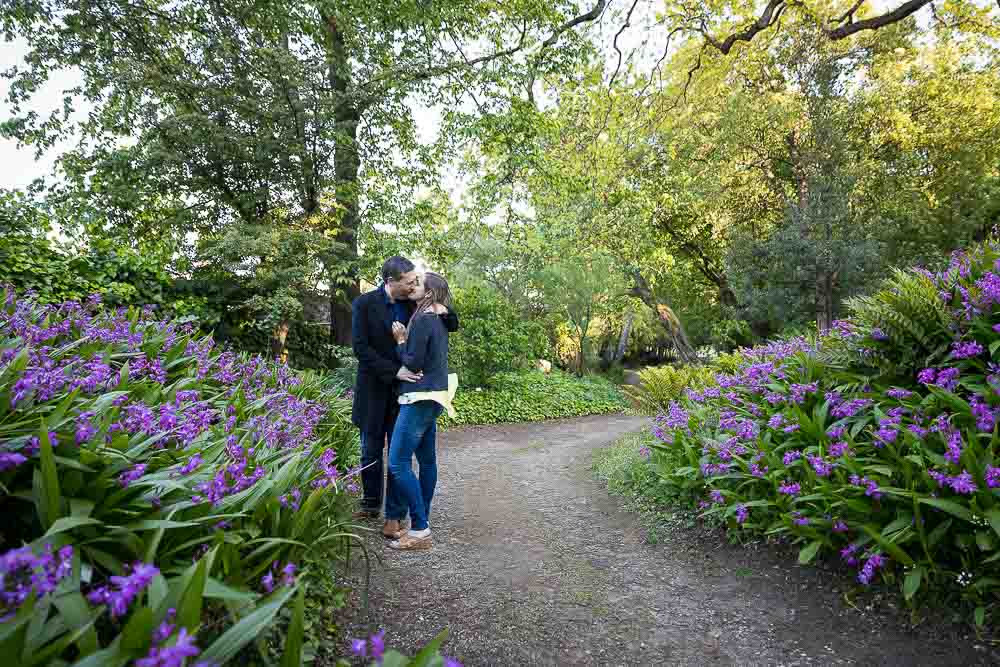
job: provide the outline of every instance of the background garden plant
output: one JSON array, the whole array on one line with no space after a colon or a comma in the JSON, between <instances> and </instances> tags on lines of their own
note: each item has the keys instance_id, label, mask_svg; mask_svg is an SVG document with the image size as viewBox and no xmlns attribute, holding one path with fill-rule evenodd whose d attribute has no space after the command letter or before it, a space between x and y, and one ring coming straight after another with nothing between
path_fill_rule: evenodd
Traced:
<instances>
[{"instance_id":1,"label":"background garden plant","mask_svg":"<svg viewBox=\"0 0 1000 667\"><path fill-rule=\"evenodd\" d=\"M807 564L821 554L837 556L856 571L862 585L881 580L899 585L906 601L929 592L957 595L971 605L977 625L983 626L995 612L1000 586L1000 471L997 460L1000 368L993 360L1000 349L1000 245L991 241L954 256L947 269L935 274L921 268L895 274L871 297L852 302L854 315L813 340L802 338L779 341L741 351L742 362L734 372L719 372L712 387L689 390L655 421L651 464L663 475L698 497L704 515L723 515L733 530L788 538L801 545L799 561Z\"/></svg>"},{"instance_id":2,"label":"background garden plant","mask_svg":"<svg viewBox=\"0 0 1000 667\"><path fill-rule=\"evenodd\" d=\"M4 653L28 664L179 664L184 657L221 665L255 642L284 606L294 605L283 650L285 664L297 664L302 653L304 595L311 566L341 557L353 536L346 518L356 472L351 467L356 445L347 417L348 405L310 376L300 376L281 364L214 348L213 339L195 334L193 326L155 318L152 310L102 309L98 299L43 306L7 287L0 312L0 506L6 517L3 539L0 643Z\"/></svg>"}]
</instances>

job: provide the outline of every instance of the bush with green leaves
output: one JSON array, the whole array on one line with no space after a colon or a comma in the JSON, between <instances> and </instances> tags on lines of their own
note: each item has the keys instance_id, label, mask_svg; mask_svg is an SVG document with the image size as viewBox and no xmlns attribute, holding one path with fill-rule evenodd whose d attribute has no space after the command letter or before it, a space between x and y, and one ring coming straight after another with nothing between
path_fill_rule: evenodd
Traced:
<instances>
[{"instance_id":1,"label":"bush with green leaves","mask_svg":"<svg viewBox=\"0 0 1000 667\"><path fill-rule=\"evenodd\" d=\"M96 299L48 306L20 298L8 287L0 304L0 510L5 516L0 557L0 652L18 664L139 665L182 664L185 657L222 665L254 643L282 608L294 601L281 664L299 664L303 639L303 577L316 561L324 568L356 539L348 523L356 472L343 464L356 453L356 437L348 419L349 404L323 389L316 375L299 376L281 364L215 349L211 338L196 336L193 325L154 319L151 311L101 309Z\"/></svg>"},{"instance_id":2,"label":"bush with green leaves","mask_svg":"<svg viewBox=\"0 0 1000 667\"><path fill-rule=\"evenodd\" d=\"M498 374L494 379L493 387L489 389L459 387L454 403L458 418L453 420L444 415L441 422L446 426L527 422L601 414L619 413L628 408L629 403L617 386L600 376L577 376L557 370L547 374L535 370Z\"/></svg>"},{"instance_id":3,"label":"bush with green leaves","mask_svg":"<svg viewBox=\"0 0 1000 667\"><path fill-rule=\"evenodd\" d=\"M452 371L458 373L461 384L470 387L484 387L489 385L496 374L516 370L530 364L534 359L548 357L551 350L548 333L540 322L525 318L502 296L487 288L476 287L456 290L453 305L460 318L460 330L450 337L450 349L449 360Z\"/></svg>"},{"instance_id":4,"label":"bush with green leaves","mask_svg":"<svg viewBox=\"0 0 1000 667\"><path fill-rule=\"evenodd\" d=\"M637 409L644 414L658 414L666 410L672 401L679 400L687 388L699 390L713 383L714 372L709 366L667 366L648 367L639 373L640 384L636 386L626 386L625 391L635 401Z\"/></svg>"},{"instance_id":5,"label":"bush with green leaves","mask_svg":"<svg viewBox=\"0 0 1000 667\"><path fill-rule=\"evenodd\" d=\"M873 298L856 302L857 319L842 321L815 342L802 339L778 342L740 352L744 360L735 373L717 375L717 386L689 393L656 420L652 464L664 475L701 496L705 514L725 516L733 530L786 536L801 544L800 561L806 563L825 553L859 569L858 580L866 585L880 578L900 585L906 601L926 592L960 598L972 606L979 627L996 614L1000 597L1000 349L1000 244L992 241L954 258L949 269L936 275L920 270L896 273Z\"/></svg>"}]
</instances>

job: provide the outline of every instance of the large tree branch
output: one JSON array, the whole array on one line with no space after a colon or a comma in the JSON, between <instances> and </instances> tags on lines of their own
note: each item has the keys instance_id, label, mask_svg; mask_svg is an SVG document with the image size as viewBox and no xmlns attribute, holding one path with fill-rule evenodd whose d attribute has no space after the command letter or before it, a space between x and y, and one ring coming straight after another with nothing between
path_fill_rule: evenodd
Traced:
<instances>
[{"instance_id":1,"label":"large tree branch","mask_svg":"<svg viewBox=\"0 0 1000 667\"><path fill-rule=\"evenodd\" d=\"M932 0L909 0L893 10L870 18L857 21L853 20L854 9L846 14L838 21L841 25L832 29L824 29L824 33L832 40L840 40L859 32L867 30L876 30L903 20L932 2Z\"/></svg>"},{"instance_id":2,"label":"large tree branch","mask_svg":"<svg viewBox=\"0 0 1000 667\"><path fill-rule=\"evenodd\" d=\"M864 19L856 21L854 17L863 4L863 0L859 0L840 16L830 21L829 26L822 29L827 38L833 41L841 40L860 32L869 30L873 31L904 20L925 6L931 4L932 0L908 0L891 11ZM725 55L729 54L734 46L740 42L750 42L760 33L776 24L787 7L805 8L804 3L799 0L770 0L755 21L745 28L729 35L723 39L718 39L709 34L705 17L700 19L701 27L699 31L704 36L706 43Z\"/></svg>"},{"instance_id":3,"label":"large tree branch","mask_svg":"<svg viewBox=\"0 0 1000 667\"><path fill-rule=\"evenodd\" d=\"M725 55L728 55L737 42L750 42L758 34L777 22L783 12L787 7L787 0L770 0L760 16L749 26L743 30L732 34L721 41L714 39L703 26L702 32L707 42Z\"/></svg>"}]
</instances>

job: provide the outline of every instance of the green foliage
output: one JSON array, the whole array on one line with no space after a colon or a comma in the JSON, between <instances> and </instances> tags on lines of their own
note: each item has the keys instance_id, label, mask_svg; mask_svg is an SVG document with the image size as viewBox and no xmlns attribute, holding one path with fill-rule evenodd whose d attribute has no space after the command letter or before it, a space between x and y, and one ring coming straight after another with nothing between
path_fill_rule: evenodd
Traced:
<instances>
[{"instance_id":1,"label":"green foliage","mask_svg":"<svg viewBox=\"0 0 1000 667\"><path fill-rule=\"evenodd\" d=\"M908 603L930 595L965 602L979 628L996 615L1000 581L1000 404L995 363L1000 353L1000 331L994 328L1000 315L1000 243L991 240L955 257L949 270L934 275L924 270L897 271L874 299L856 301L858 318L844 321L818 340L792 339L741 351L742 363L725 380L725 392L705 392L686 398L659 419L650 465L663 477L698 494L705 516L722 518L737 534L782 535L801 546L799 561L804 564L826 554L859 569L858 582L867 585L878 579L899 587Z\"/></svg>"},{"instance_id":2,"label":"green foliage","mask_svg":"<svg viewBox=\"0 0 1000 667\"><path fill-rule=\"evenodd\" d=\"M176 608L175 626L195 636L204 657L220 664L257 652L253 645L298 591L309 585L309 569L342 557L351 540L348 462L357 454L356 436L348 418L349 404L328 391L315 375L295 376L286 366L213 349L213 341L175 320L154 320L134 309L124 314L72 302L53 307L18 299L8 290L0 310L0 456L0 509L8 518L3 535L7 545L25 544L37 557L47 548L72 550L62 582L51 594L37 589L21 606L12 625L5 624L4 654L43 665L52 660L88 658L96 664L119 664L145 656L154 648L153 630ZM139 561L157 569L120 613L90 595L100 586L116 587L115 578L134 574ZM283 652L299 653L303 634L290 631ZM291 612L291 629L304 627L301 602ZM290 562L302 573L296 578L283 571Z\"/></svg>"},{"instance_id":3,"label":"green foliage","mask_svg":"<svg viewBox=\"0 0 1000 667\"><path fill-rule=\"evenodd\" d=\"M454 402L458 419L452 420L446 416L442 417L442 423L447 426L526 422L600 414L620 413L628 407L628 403L617 386L598 376L577 377L554 369L549 375L535 370L495 375L491 389L484 390L471 389L460 386Z\"/></svg>"},{"instance_id":4,"label":"green foliage","mask_svg":"<svg viewBox=\"0 0 1000 667\"><path fill-rule=\"evenodd\" d=\"M548 357L549 337L541 323L525 318L504 298L492 290L480 286L455 290L453 305L460 318L460 330L450 337L449 363L452 371L458 373L462 386L473 387L488 386L496 373L516 370L532 363L535 359Z\"/></svg>"},{"instance_id":5,"label":"green foliage","mask_svg":"<svg viewBox=\"0 0 1000 667\"><path fill-rule=\"evenodd\" d=\"M920 369L932 365L945 357L949 346L954 339L953 317L933 275L923 272L897 270L873 295L857 297L849 303L852 313L852 321L861 333L881 332L886 337L874 346L869 361L888 379L895 375L911 377ZM962 295L946 294L948 300L962 300Z\"/></svg>"},{"instance_id":6,"label":"green foliage","mask_svg":"<svg viewBox=\"0 0 1000 667\"><path fill-rule=\"evenodd\" d=\"M659 414L669 410L670 403L681 399L686 389L699 390L714 384L714 368L703 366L660 366L647 368L640 372L641 385L624 387L627 394L634 400L639 411L645 414Z\"/></svg>"}]
</instances>

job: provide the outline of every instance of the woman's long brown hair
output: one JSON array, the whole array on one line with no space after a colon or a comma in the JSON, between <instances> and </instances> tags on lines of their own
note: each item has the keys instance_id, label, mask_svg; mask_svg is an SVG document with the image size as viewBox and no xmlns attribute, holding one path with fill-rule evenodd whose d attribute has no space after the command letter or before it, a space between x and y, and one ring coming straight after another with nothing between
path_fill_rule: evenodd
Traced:
<instances>
[{"instance_id":1,"label":"woman's long brown hair","mask_svg":"<svg viewBox=\"0 0 1000 667\"><path fill-rule=\"evenodd\" d=\"M417 302L416 308L408 326L411 326L418 316L426 311L427 308L437 304L449 306L451 301L450 289L447 282L444 277L439 274L427 271L424 275L424 283L425 293L423 298Z\"/></svg>"}]
</instances>

